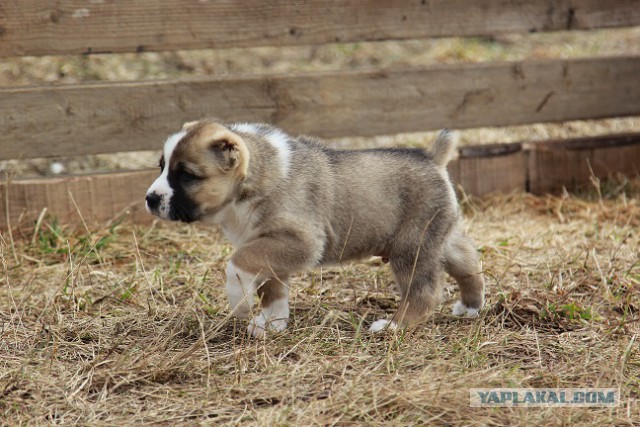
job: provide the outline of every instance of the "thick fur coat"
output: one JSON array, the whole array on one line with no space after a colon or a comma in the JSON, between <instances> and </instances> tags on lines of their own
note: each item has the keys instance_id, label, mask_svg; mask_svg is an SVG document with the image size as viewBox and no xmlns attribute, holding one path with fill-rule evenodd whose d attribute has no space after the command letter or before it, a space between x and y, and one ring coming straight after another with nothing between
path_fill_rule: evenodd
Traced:
<instances>
[{"instance_id":1,"label":"thick fur coat","mask_svg":"<svg viewBox=\"0 0 640 427\"><path fill-rule=\"evenodd\" d=\"M212 120L186 123L181 131L171 136L165 144L160 164L162 172L147 193L147 210L164 219L220 224L225 234L237 248L227 267L227 293L232 310L238 317L250 317L249 332L261 337L267 330L285 330L288 317L288 279L292 274L305 269L371 256L381 256L390 263L401 295L400 307L392 319L381 319L370 325L373 331L400 325L413 325L425 320L438 301L441 271L446 270L460 285L461 299L453 308L456 315L475 315L483 304L484 282L473 241L460 231L460 210L445 167L455 146L451 133L443 131L434 143L432 151L415 149L334 150L307 136L291 137L270 125L245 123L225 124ZM260 297L261 311L254 310L255 293Z\"/></svg>"}]
</instances>

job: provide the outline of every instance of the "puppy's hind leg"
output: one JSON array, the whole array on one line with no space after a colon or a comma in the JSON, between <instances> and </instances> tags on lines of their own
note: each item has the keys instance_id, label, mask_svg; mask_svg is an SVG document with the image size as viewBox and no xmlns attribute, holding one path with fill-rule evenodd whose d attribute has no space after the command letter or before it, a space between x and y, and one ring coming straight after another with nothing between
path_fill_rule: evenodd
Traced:
<instances>
[{"instance_id":1,"label":"puppy's hind leg","mask_svg":"<svg viewBox=\"0 0 640 427\"><path fill-rule=\"evenodd\" d=\"M439 278L442 267L440 255L441 251L427 251L423 246L421 250L415 249L397 252L390 255L390 262L401 296L400 307L391 320L380 319L374 322L369 329L373 333L387 328L395 329L399 326L413 326L426 320L437 304L440 292L440 282Z\"/></svg>"},{"instance_id":2,"label":"puppy's hind leg","mask_svg":"<svg viewBox=\"0 0 640 427\"><path fill-rule=\"evenodd\" d=\"M472 239L456 229L450 235L445 246L445 270L455 279L459 286L461 297L456 303L453 308L453 314L459 316L475 317L484 304L484 278L480 268L478 255L474 243Z\"/></svg>"}]
</instances>

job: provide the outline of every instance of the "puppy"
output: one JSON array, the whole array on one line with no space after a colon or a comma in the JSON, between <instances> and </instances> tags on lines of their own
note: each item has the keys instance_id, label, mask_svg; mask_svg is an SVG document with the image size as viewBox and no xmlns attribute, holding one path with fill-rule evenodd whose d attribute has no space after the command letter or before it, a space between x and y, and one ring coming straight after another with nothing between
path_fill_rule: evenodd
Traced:
<instances>
[{"instance_id":1,"label":"puppy","mask_svg":"<svg viewBox=\"0 0 640 427\"><path fill-rule=\"evenodd\" d=\"M146 205L149 212L165 220L189 222L197 221L220 224L225 235L237 248L226 268L226 290L230 306L237 317L250 318L248 330L253 336L263 336L267 330L283 331L289 318L288 279L293 273L306 269L371 256L380 256L391 265L401 296L400 308L391 319L376 320L370 327L371 331L414 325L425 320L438 302L441 270L446 270L458 283L461 295L453 310L454 314L476 316L484 301L484 283L474 242L460 230L460 210L445 167L455 147L451 133L444 131L437 137L431 152L419 149L334 150L307 136L292 137L270 125L245 123L225 124L212 120L185 123L181 131L167 138L160 162L161 174L147 191ZM261 312L254 312L253 305L256 292L261 302Z\"/></svg>"}]
</instances>

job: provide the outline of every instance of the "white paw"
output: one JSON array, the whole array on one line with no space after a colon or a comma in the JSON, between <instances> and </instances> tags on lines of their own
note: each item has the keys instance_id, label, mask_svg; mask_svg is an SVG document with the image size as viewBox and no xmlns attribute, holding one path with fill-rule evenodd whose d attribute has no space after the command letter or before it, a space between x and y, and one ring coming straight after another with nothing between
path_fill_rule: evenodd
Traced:
<instances>
[{"instance_id":1,"label":"white paw","mask_svg":"<svg viewBox=\"0 0 640 427\"><path fill-rule=\"evenodd\" d=\"M452 314L456 316L463 316L471 318L477 317L479 313L479 308L470 308L468 307L460 301L457 301L454 305L452 310Z\"/></svg>"},{"instance_id":2,"label":"white paw","mask_svg":"<svg viewBox=\"0 0 640 427\"><path fill-rule=\"evenodd\" d=\"M247 330L249 334L256 338L264 338L268 331L272 331L281 332L285 330L287 326L287 319L272 319L268 320L263 313L261 313L250 320L249 325Z\"/></svg>"},{"instance_id":3,"label":"white paw","mask_svg":"<svg viewBox=\"0 0 640 427\"><path fill-rule=\"evenodd\" d=\"M369 332L370 332L374 333L382 331L386 329L395 330L397 329L397 325L396 322L390 320L384 319L380 319L375 321L374 321L370 327L369 328Z\"/></svg>"}]
</instances>

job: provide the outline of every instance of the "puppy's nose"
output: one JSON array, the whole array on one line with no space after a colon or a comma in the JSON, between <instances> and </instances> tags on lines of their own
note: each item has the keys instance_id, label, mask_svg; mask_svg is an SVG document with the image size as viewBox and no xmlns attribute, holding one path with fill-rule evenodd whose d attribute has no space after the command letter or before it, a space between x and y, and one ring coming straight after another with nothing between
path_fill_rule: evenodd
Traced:
<instances>
[{"instance_id":1,"label":"puppy's nose","mask_svg":"<svg viewBox=\"0 0 640 427\"><path fill-rule=\"evenodd\" d=\"M147 205L149 209L154 210L160 205L161 200L161 196L154 192L146 194L146 199Z\"/></svg>"}]
</instances>

